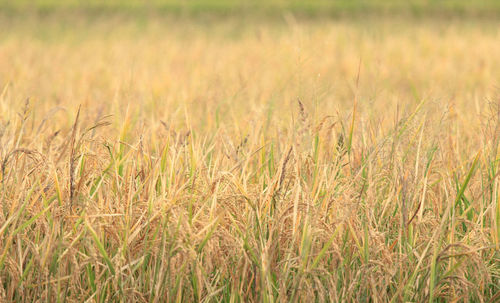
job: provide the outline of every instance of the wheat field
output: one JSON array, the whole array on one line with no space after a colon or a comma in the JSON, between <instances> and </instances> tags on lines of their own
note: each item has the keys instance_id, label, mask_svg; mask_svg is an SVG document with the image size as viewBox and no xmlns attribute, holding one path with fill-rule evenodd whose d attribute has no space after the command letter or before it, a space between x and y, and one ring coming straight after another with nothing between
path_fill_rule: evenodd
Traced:
<instances>
[{"instance_id":1,"label":"wheat field","mask_svg":"<svg viewBox=\"0 0 500 303\"><path fill-rule=\"evenodd\" d=\"M187 18L136 20L119 16L91 19L75 17L61 21L51 17L22 20L4 18L1 22L0 47L0 302L463 302L500 302L500 202L499 197L500 91L500 29L498 21L473 19L441 21L409 18L303 19L288 15L278 21L234 18L191 20Z\"/></svg>"}]
</instances>

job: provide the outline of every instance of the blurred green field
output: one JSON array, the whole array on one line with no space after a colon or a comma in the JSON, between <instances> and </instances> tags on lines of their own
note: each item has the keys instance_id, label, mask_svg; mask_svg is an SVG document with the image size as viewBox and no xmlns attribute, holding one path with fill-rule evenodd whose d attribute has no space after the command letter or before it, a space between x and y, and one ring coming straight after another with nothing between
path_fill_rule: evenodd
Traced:
<instances>
[{"instance_id":1,"label":"blurred green field","mask_svg":"<svg viewBox=\"0 0 500 303\"><path fill-rule=\"evenodd\" d=\"M335 0L331 1L325 0L272 0L268 1L260 0L247 1L239 0L193 0L189 1L177 0L112 0L104 1L92 0L88 1L74 0L63 1L53 0L22 0L16 1L0 0L0 10L8 14L24 12L40 12L44 13L71 10L99 13L108 12L146 12L169 13L186 13L190 14L205 13L227 14L232 13L267 14L279 14L285 11L297 13L297 14L331 16L374 13L381 14L402 13L414 15L451 15L496 16L500 15L500 1L490 0L478 0L474 1L458 0L410 0L406 1L388 0Z\"/></svg>"}]
</instances>

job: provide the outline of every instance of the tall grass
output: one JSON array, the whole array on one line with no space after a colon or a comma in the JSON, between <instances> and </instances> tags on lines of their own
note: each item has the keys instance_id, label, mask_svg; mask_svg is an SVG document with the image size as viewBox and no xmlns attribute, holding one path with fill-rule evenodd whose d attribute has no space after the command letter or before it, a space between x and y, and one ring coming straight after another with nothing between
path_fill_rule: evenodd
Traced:
<instances>
[{"instance_id":1,"label":"tall grass","mask_svg":"<svg viewBox=\"0 0 500 303\"><path fill-rule=\"evenodd\" d=\"M324 301L371 302L495 302L500 299L500 203L498 197L498 155L500 116L494 85L498 84L500 62L492 53L499 51L498 34L480 23L450 24L376 23L378 29L367 30L363 24L337 23L304 23L291 19L287 25L251 26L234 33L235 23L221 23L204 28L187 23L183 30L170 24L149 24L139 32L135 25L124 24L110 36L106 34L116 25L113 20L74 30L61 29L48 21L38 28L16 24L0 45L0 203L0 301L91 302L129 301L282 302Z\"/></svg>"}]
</instances>

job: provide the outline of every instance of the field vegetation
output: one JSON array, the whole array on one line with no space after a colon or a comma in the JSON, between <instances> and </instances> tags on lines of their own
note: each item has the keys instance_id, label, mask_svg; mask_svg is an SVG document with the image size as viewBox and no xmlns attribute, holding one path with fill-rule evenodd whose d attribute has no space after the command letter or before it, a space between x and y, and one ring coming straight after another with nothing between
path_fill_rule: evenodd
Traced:
<instances>
[{"instance_id":1,"label":"field vegetation","mask_svg":"<svg viewBox=\"0 0 500 303\"><path fill-rule=\"evenodd\" d=\"M498 17L500 13L500 3L495 0L476 0L472 1L462 0L333 0L211 0L91 0L84 1L78 0L18 0L14 1L8 0L0 0L0 8L7 11L49 13L53 12L84 11L98 14L110 12L131 13L135 15L142 13L176 13L182 13L190 15L198 15L206 13L221 15L240 13L253 15L262 14L278 16L285 11L304 16L331 16L360 14L364 15L371 14L392 13L418 15L441 15L454 16L459 15L492 16Z\"/></svg>"},{"instance_id":2,"label":"field vegetation","mask_svg":"<svg viewBox=\"0 0 500 303\"><path fill-rule=\"evenodd\" d=\"M69 16L52 15L21 17L2 15L0 37L0 302L402 302L500 302L500 205L499 194L500 94L500 25L495 18L434 19L397 17L299 18L291 13L270 20L253 16L202 18L179 16L140 18L115 14L91 18L82 13Z\"/></svg>"}]
</instances>

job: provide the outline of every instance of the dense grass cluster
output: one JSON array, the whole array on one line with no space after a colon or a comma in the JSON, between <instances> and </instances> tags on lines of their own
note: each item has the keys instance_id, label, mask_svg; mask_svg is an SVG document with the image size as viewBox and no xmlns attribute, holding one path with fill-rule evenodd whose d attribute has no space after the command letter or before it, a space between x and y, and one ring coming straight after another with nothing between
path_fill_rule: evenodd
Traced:
<instances>
[{"instance_id":1,"label":"dense grass cluster","mask_svg":"<svg viewBox=\"0 0 500 303\"><path fill-rule=\"evenodd\" d=\"M163 302L167 301L242 302L387 302L498 302L500 298L500 221L499 178L500 111L497 90L500 71L498 23L471 21L449 24L410 21L302 22L289 17L284 24L244 25L233 19L204 25L189 21L136 23L119 19L98 20L91 24L75 20L70 29L51 19L33 23L6 21L12 30L1 34L0 55L0 301L89 302Z\"/></svg>"}]
</instances>

